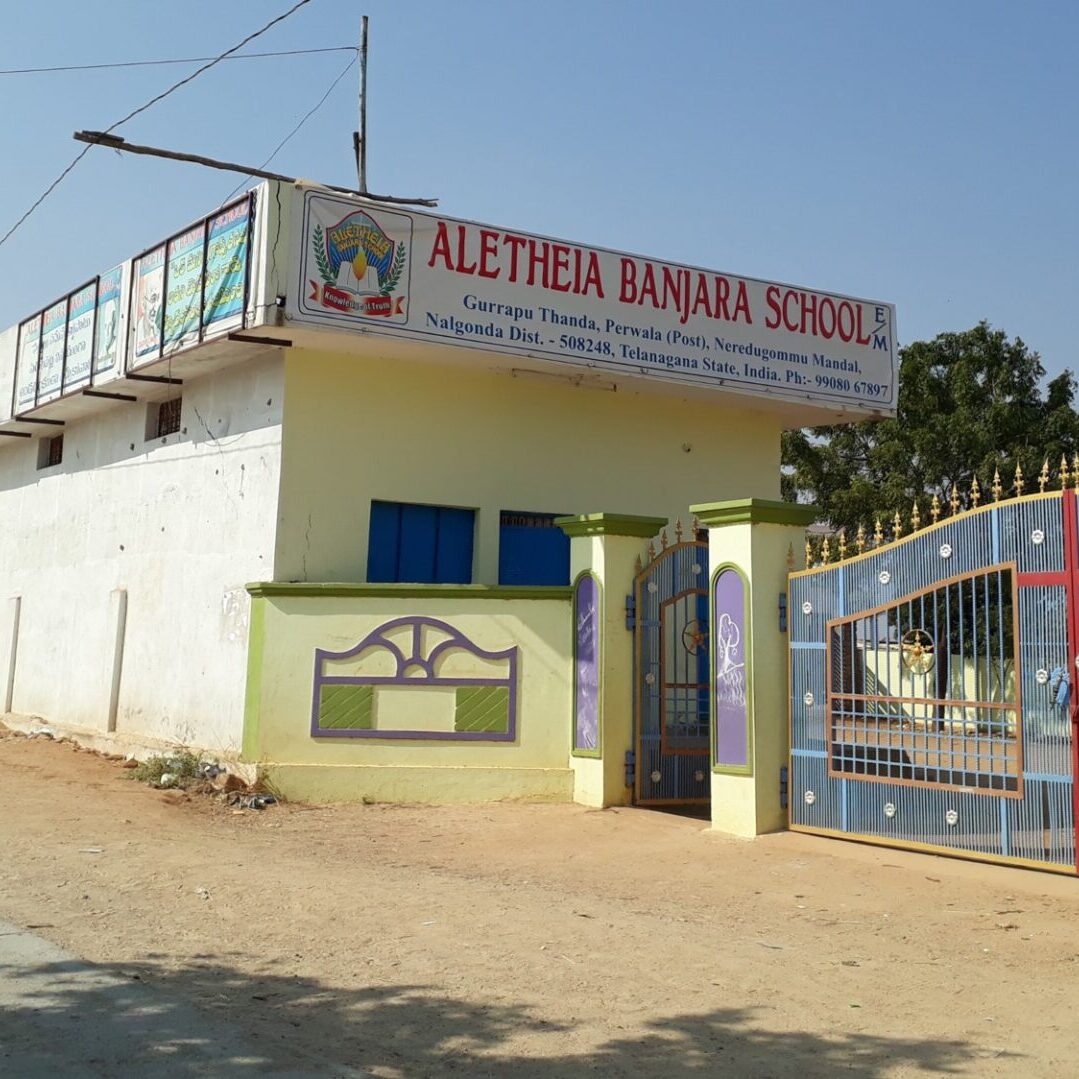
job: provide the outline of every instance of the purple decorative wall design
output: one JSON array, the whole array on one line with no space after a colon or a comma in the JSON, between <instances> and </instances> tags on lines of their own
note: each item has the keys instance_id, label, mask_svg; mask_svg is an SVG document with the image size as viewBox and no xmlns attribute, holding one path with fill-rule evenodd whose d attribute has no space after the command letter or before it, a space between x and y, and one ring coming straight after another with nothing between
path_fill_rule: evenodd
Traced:
<instances>
[{"instance_id":1,"label":"purple decorative wall design","mask_svg":"<svg viewBox=\"0 0 1079 1079\"><path fill-rule=\"evenodd\" d=\"M574 602L575 642L574 646L575 682L574 713L575 717L574 750L598 750L599 742L599 590L597 580L588 573L577 580Z\"/></svg>"},{"instance_id":2,"label":"purple decorative wall design","mask_svg":"<svg viewBox=\"0 0 1079 1079\"><path fill-rule=\"evenodd\" d=\"M723 569L717 573L714 583L714 621L713 630L715 706L715 764L719 767L746 769L749 765L749 760L745 615L745 581L735 569Z\"/></svg>"},{"instance_id":3,"label":"purple decorative wall design","mask_svg":"<svg viewBox=\"0 0 1079 1079\"><path fill-rule=\"evenodd\" d=\"M342 652L316 649L315 656L311 724L311 734L316 737L335 737L454 741L514 741L516 737L518 647L495 652L482 649L461 632L446 622L423 616L409 616L392 620L375 629L352 648ZM508 690L508 722L506 731L456 731L349 729L322 729L319 724L321 691L324 686L419 687L494 687ZM351 658L374 649L387 650L393 658L396 673L391 676L333 676L325 673L326 661L338 661ZM446 654L456 650L464 651L484 660L506 662L506 677L441 677L438 673L439 662ZM424 656L424 631L425 626L447 635ZM404 627L411 628L410 644L407 653L387 635Z\"/></svg>"}]
</instances>

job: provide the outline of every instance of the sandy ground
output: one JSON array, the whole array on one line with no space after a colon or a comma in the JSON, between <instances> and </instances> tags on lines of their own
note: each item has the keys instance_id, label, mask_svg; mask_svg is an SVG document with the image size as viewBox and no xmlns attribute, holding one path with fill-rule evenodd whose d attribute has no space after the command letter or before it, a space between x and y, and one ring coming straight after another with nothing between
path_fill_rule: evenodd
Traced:
<instances>
[{"instance_id":1,"label":"sandy ground","mask_svg":"<svg viewBox=\"0 0 1079 1079\"><path fill-rule=\"evenodd\" d=\"M65 744L0 736L0 916L88 960L110 985L120 977L154 987L179 1012L204 1014L208 1030L227 1029L262 1054L256 1063L220 1047L215 1076L266 1074L413 1076L731 1076L1076 1075L1079 1038L1079 880L786 834L746 843L709 833L700 820L640 810L508 805L459 808L279 806L258 812L152 790L129 780L122 767ZM126 1004L72 986L40 1005L58 1032L75 1020L123 1026ZM154 1020L179 1075L207 1074L171 1028L168 1006ZM21 1022L17 1007L0 1019L1 1025Z\"/></svg>"}]
</instances>

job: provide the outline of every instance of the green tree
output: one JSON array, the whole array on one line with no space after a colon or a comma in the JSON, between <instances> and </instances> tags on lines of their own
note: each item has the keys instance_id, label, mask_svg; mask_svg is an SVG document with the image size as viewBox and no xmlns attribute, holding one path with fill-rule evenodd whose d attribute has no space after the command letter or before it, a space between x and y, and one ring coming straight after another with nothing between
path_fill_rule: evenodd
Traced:
<instances>
[{"instance_id":1,"label":"green tree","mask_svg":"<svg viewBox=\"0 0 1079 1079\"><path fill-rule=\"evenodd\" d=\"M832 527L853 533L861 523L870 531L875 518L888 519L897 511L906 522L917 499L923 521L934 493L946 507L954 490L963 509L969 505L972 481L976 475L987 500L995 469L999 470L1006 497L1012 494L1016 465L1021 466L1028 492L1036 489L1037 477L1046 459L1055 475L1062 453L1070 461L1079 447L1079 417L1074 406L1077 383L1072 371L1065 371L1042 388L1045 371L1038 356L1024 342L982 322L966 332L940 334L931 341L913 343L900 351L898 415L889 419L792 431L783 436L784 498L816 503Z\"/></svg>"}]
</instances>

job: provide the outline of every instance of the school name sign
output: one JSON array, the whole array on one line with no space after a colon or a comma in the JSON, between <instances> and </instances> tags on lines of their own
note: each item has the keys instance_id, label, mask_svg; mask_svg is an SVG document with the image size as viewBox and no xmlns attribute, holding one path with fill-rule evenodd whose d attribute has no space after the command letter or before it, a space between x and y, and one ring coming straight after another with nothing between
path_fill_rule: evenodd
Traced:
<instances>
[{"instance_id":1,"label":"school name sign","mask_svg":"<svg viewBox=\"0 0 1079 1079\"><path fill-rule=\"evenodd\" d=\"M650 259L423 213L400 211L304 188L297 202L293 281L285 313L296 322L362 328L370 332L534 357L569 365L798 402L818 402L868 414L894 413L896 400L895 311L892 305Z\"/></svg>"}]
</instances>

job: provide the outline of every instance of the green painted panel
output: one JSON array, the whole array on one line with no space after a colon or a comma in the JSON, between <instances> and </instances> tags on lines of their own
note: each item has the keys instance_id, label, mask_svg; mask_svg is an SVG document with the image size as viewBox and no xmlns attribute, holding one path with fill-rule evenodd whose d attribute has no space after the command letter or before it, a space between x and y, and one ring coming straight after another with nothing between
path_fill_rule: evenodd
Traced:
<instances>
[{"instance_id":1,"label":"green painted panel","mask_svg":"<svg viewBox=\"0 0 1079 1079\"><path fill-rule=\"evenodd\" d=\"M373 715L374 687L369 685L323 685L320 692L319 709L319 729L324 730L336 729L343 730L369 730L373 728Z\"/></svg>"},{"instance_id":2,"label":"green painted panel","mask_svg":"<svg viewBox=\"0 0 1079 1079\"><path fill-rule=\"evenodd\" d=\"M509 688L504 686L479 686L475 687L458 687L456 691L455 720L455 732L507 733L509 725Z\"/></svg>"}]
</instances>

